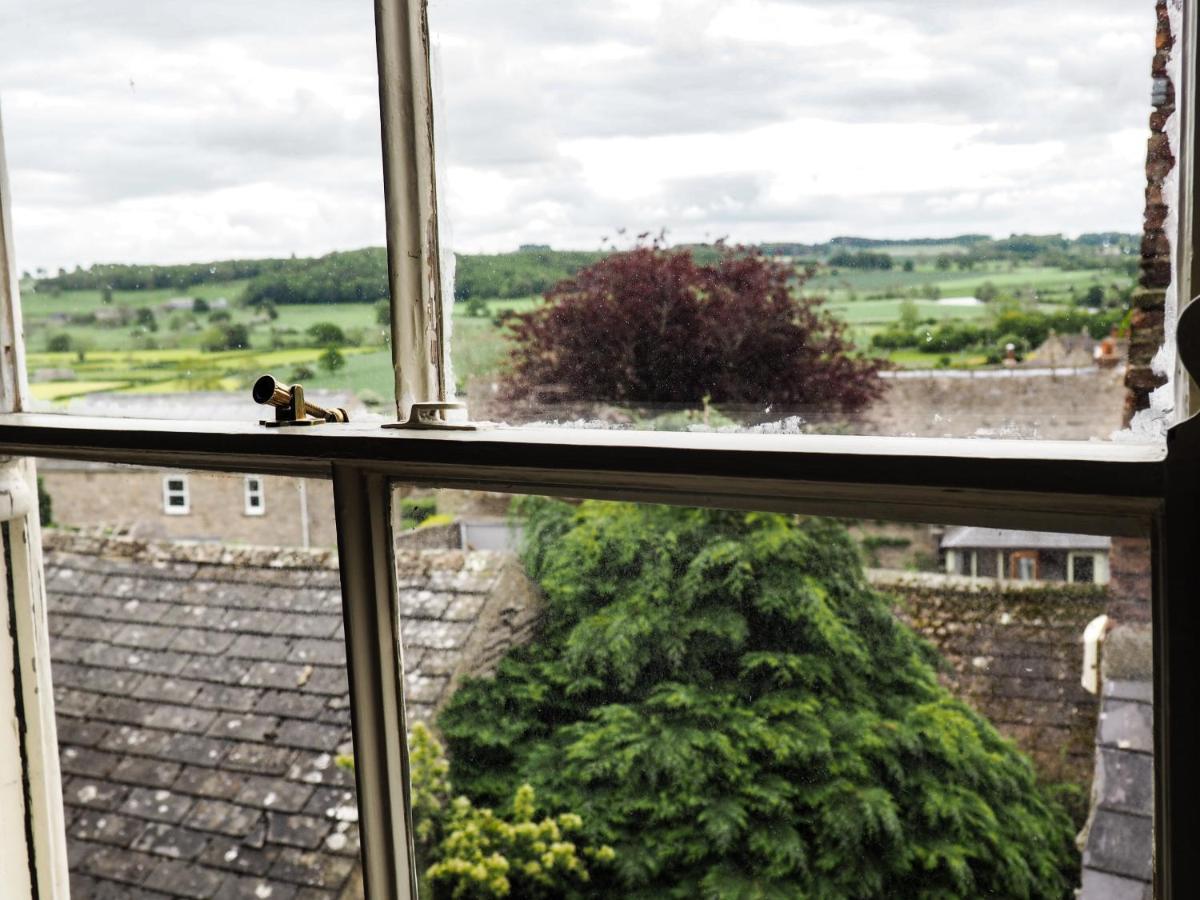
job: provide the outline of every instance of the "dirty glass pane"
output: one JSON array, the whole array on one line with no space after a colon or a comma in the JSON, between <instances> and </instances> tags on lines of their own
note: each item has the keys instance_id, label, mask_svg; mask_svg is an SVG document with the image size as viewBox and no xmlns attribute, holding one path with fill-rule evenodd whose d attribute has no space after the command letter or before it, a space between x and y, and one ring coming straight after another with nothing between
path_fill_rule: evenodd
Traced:
<instances>
[{"instance_id":1,"label":"dirty glass pane","mask_svg":"<svg viewBox=\"0 0 1200 900\"><path fill-rule=\"evenodd\" d=\"M431 0L430 15L438 85L443 243L456 257L453 352L456 384L477 420L597 427L1104 440L1134 419L1134 435L1159 436L1170 410L1170 390L1161 390L1172 359L1158 352L1172 307L1166 214L1172 188L1173 29L1166 3L1010 1L992 5L907 1L848 6L810 0L749 0L494 4L480 0Z\"/></svg>"},{"instance_id":2,"label":"dirty glass pane","mask_svg":"<svg viewBox=\"0 0 1200 900\"><path fill-rule=\"evenodd\" d=\"M357 806L338 567L332 525L332 500L329 484L268 476L259 479L266 501L264 515L244 515L244 476L200 472L174 473L170 480L187 482L189 506L186 515L168 515L162 505L163 472L132 467L43 464L39 467L50 645L72 896L77 898L146 897L336 898L361 896Z\"/></svg>"},{"instance_id":3,"label":"dirty glass pane","mask_svg":"<svg viewBox=\"0 0 1200 900\"><path fill-rule=\"evenodd\" d=\"M163 405L202 407L212 401L221 417L253 421L263 416L248 399L252 381L266 371L340 407L356 401L391 405L391 383L378 95L372 3L269 2L85 2L50 0L35 4L4 3L0 11L0 79L31 393L39 409L86 414L154 417Z\"/></svg>"},{"instance_id":4,"label":"dirty glass pane","mask_svg":"<svg viewBox=\"0 0 1200 900\"><path fill-rule=\"evenodd\" d=\"M834 520L618 503L400 489L399 495L429 512L424 521L400 534L397 551L418 855L426 895L452 897L504 877L514 897L533 895L535 875L553 896L869 897L950 896L1141 896L1152 883L1152 738L1149 545L1144 539L858 520ZM468 537L487 526L497 538L484 549Z\"/></svg>"}]
</instances>

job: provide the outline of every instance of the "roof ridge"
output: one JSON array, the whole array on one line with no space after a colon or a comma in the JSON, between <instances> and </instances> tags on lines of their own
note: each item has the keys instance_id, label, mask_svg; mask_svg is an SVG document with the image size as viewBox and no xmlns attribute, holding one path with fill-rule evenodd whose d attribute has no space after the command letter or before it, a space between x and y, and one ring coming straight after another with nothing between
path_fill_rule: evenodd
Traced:
<instances>
[{"instance_id":1,"label":"roof ridge","mask_svg":"<svg viewBox=\"0 0 1200 900\"><path fill-rule=\"evenodd\" d=\"M99 536L48 528L43 531L43 546L49 551L122 559L146 563L182 563L269 568L338 570L337 550L332 549L309 549L292 547L232 546L218 543L164 539L149 539L120 536Z\"/></svg>"}]
</instances>

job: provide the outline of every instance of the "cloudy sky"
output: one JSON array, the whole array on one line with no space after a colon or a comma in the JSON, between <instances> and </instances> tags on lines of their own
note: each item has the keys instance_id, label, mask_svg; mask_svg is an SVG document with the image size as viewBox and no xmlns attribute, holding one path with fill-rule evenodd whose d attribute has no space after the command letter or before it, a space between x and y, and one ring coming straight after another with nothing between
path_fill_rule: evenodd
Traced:
<instances>
[{"instance_id":1,"label":"cloudy sky","mask_svg":"<svg viewBox=\"0 0 1200 900\"><path fill-rule=\"evenodd\" d=\"M443 199L451 244L460 251L505 250L527 242L596 248L605 236L666 228L672 240L824 240L839 234L895 236L1139 229L1154 27L1153 0L712 0L430 0L436 53ZM238 256L310 254L383 242L376 82L370 0L37 0L0 0L0 100L8 149L19 266L29 270L104 261L186 261Z\"/></svg>"}]
</instances>

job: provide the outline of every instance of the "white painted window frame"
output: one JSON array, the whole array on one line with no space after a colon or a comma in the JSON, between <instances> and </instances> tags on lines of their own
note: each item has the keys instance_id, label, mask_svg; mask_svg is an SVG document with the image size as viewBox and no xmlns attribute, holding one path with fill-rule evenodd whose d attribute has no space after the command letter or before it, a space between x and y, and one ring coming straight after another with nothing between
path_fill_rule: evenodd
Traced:
<instances>
[{"instance_id":1,"label":"white painted window frame","mask_svg":"<svg viewBox=\"0 0 1200 900\"><path fill-rule=\"evenodd\" d=\"M185 516L190 514L190 482L188 476L182 473L171 473L163 476L162 485L163 513L172 516ZM177 505L170 503L174 497L182 497L183 503ZM182 488L172 488L172 482L177 482L181 484Z\"/></svg>"},{"instance_id":2,"label":"white painted window frame","mask_svg":"<svg viewBox=\"0 0 1200 900\"><path fill-rule=\"evenodd\" d=\"M257 475L246 475L244 479L244 515L249 516L264 516L266 512L265 483L263 476ZM254 498L258 501L257 506L252 503Z\"/></svg>"},{"instance_id":3,"label":"white painted window frame","mask_svg":"<svg viewBox=\"0 0 1200 900\"><path fill-rule=\"evenodd\" d=\"M1200 604L1191 603L1200 517L1200 425L1186 421L1171 430L1166 448L1145 445L810 436L791 437L554 431L398 432L355 424L291 431L262 429L252 423L100 420L25 413L26 392L19 301L0 136L0 454L332 479L341 568L365 887L371 900L416 896L397 595L391 556L391 483L423 485L1014 528L1153 537L1155 559L1156 731L1156 896L1176 900L1200 896L1200 869L1191 862L1190 835L1200 824L1200 722L1190 707L1200 681L1192 661L1200 631ZM433 131L424 0L375 0L396 396L401 418L413 401L451 399L440 283ZM19 685L0 680L0 714L27 724L16 738L0 727L0 760L22 759L24 829L10 828L0 841L0 861L19 858L22 846L29 865L7 885L36 884L40 898L65 898L67 872L35 503L30 503L32 463L20 458L0 471L14 486L7 496L0 477L0 519L18 552L6 590L18 637L0 641L22 676ZM1177 87L1184 148L1180 162L1178 293L1189 298L1200 279L1193 198L1196 0L1184 0L1184 75ZM1178 379L1181 408L1193 409L1187 376Z\"/></svg>"},{"instance_id":4,"label":"white painted window frame","mask_svg":"<svg viewBox=\"0 0 1200 900\"><path fill-rule=\"evenodd\" d=\"M1069 551L1067 563L1067 583L1081 583L1106 584L1109 580L1108 554L1097 551ZM1087 559L1091 561L1093 566L1093 577L1091 582L1076 582L1074 578L1074 568L1077 559Z\"/></svg>"}]
</instances>

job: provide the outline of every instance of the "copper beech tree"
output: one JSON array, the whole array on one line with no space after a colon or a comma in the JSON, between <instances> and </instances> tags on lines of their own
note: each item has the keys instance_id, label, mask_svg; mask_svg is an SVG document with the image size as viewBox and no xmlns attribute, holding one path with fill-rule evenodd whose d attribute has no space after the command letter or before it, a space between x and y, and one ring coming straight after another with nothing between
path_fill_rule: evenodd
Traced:
<instances>
[{"instance_id":1,"label":"copper beech tree","mask_svg":"<svg viewBox=\"0 0 1200 900\"><path fill-rule=\"evenodd\" d=\"M797 295L804 278L792 267L745 248L723 249L713 263L699 263L689 250L667 250L657 245L640 247L605 257L547 291L544 304L508 319L511 354L507 375L508 394L518 397L551 385L571 399L631 403L698 404L707 398L714 403L849 412L861 409L880 394L882 386L877 374L882 362L856 354L843 323L821 308L822 300Z\"/></svg>"}]
</instances>

